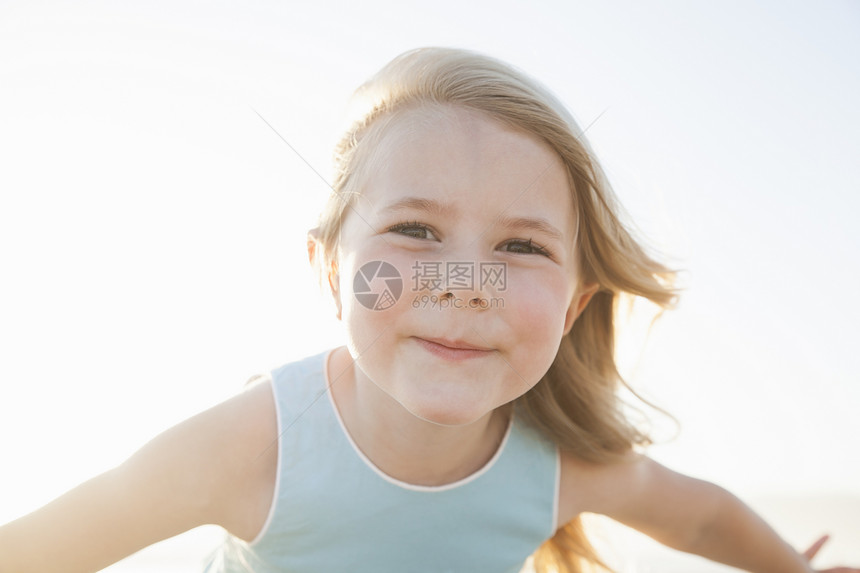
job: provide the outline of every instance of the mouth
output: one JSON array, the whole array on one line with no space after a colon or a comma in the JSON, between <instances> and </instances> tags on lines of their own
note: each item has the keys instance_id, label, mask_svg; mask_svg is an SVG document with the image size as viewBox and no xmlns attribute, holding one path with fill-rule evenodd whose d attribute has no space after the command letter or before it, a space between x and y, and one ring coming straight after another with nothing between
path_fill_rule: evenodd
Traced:
<instances>
[{"instance_id":1,"label":"mouth","mask_svg":"<svg viewBox=\"0 0 860 573\"><path fill-rule=\"evenodd\" d=\"M415 340L427 351L439 357L449 360L462 360L489 356L495 349L480 346L459 340L452 340L433 338L426 338L414 337Z\"/></svg>"}]
</instances>

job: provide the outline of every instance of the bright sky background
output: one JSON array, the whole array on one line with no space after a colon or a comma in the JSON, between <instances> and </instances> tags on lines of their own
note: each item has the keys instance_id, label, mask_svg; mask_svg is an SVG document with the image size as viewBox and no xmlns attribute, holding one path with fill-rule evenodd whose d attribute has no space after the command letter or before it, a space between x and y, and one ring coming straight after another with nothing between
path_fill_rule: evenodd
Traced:
<instances>
[{"instance_id":1,"label":"bright sky background","mask_svg":"<svg viewBox=\"0 0 860 573\"><path fill-rule=\"evenodd\" d=\"M305 238L328 187L256 114L256 110L327 180L330 154L351 90L395 55L414 46L441 45L472 48L514 63L544 83L565 101L582 126L592 124L587 133L622 201L644 236L685 272L682 304L654 329L631 382L679 419L680 436L651 450L654 457L678 470L717 482L744 496L828 494L860 497L860 334L860 309L853 294L860 283L860 66L860 3L853 1L798 2L440 2L56 2L0 3L0 487L0 523L29 511L77 483L118 463L159 431L235 393L249 376L340 343L343 339L306 263ZM658 437L671 438L672 426L660 421Z\"/></svg>"}]
</instances>

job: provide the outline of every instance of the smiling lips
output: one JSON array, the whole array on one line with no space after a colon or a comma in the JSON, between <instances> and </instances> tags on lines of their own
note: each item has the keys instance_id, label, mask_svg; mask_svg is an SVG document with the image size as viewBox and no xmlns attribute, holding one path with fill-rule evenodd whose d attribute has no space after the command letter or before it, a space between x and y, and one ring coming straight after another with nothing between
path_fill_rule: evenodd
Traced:
<instances>
[{"instance_id":1,"label":"smiling lips","mask_svg":"<svg viewBox=\"0 0 860 573\"><path fill-rule=\"evenodd\" d=\"M437 356L449 360L461 360L481 357L485 357L495 351L493 349L474 345L463 341L455 341L435 338L429 339L415 337L415 340L424 348L428 351Z\"/></svg>"}]
</instances>

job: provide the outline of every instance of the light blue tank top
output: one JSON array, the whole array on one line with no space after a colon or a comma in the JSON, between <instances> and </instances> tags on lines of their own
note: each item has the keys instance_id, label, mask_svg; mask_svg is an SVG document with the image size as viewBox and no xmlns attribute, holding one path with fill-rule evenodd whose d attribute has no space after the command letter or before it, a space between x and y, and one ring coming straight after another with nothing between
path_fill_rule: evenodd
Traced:
<instances>
[{"instance_id":1,"label":"light blue tank top","mask_svg":"<svg viewBox=\"0 0 860 573\"><path fill-rule=\"evenodd\" d=\"M274 499L267 521L257 538L248 544L229 535L205 570L211 573L310 573L352 571L379 573L448 572L489 573L518 572L529 555L556 531L559 464L556 446L515 416L497 453L482 469L462 480L442 486L417 486L398 481L379 470L357 448L344 426L326 385L328 351L282 367L271 373L277 410L279 437L279 460Z\"/></svg>"}]
</instances>

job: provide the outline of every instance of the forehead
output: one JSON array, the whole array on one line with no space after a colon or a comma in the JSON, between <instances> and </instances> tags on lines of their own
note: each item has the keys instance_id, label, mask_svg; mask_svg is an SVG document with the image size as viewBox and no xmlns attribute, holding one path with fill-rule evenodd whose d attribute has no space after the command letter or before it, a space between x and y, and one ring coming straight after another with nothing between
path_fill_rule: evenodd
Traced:
<instances>
[{"instance_id":1,"label":"forehead","mask_svg":"<svg viewBox=\"0 0 860 573\"><path fill-rule=\"evenodd\" d=\"M571 238L575 227L573 202L567 171L560 157L544 141L533 135L509 127L479 111L450 106L434 105L399 111L379 126L377 133L372 134L372 148L366 162L361 193L366 200L362 202L376 211L405 197L424 197L446 205L479 207L483 215L530 215L548 218ZM455 209L474 213L474 209Z\"/></svg>"}]
</instances>

